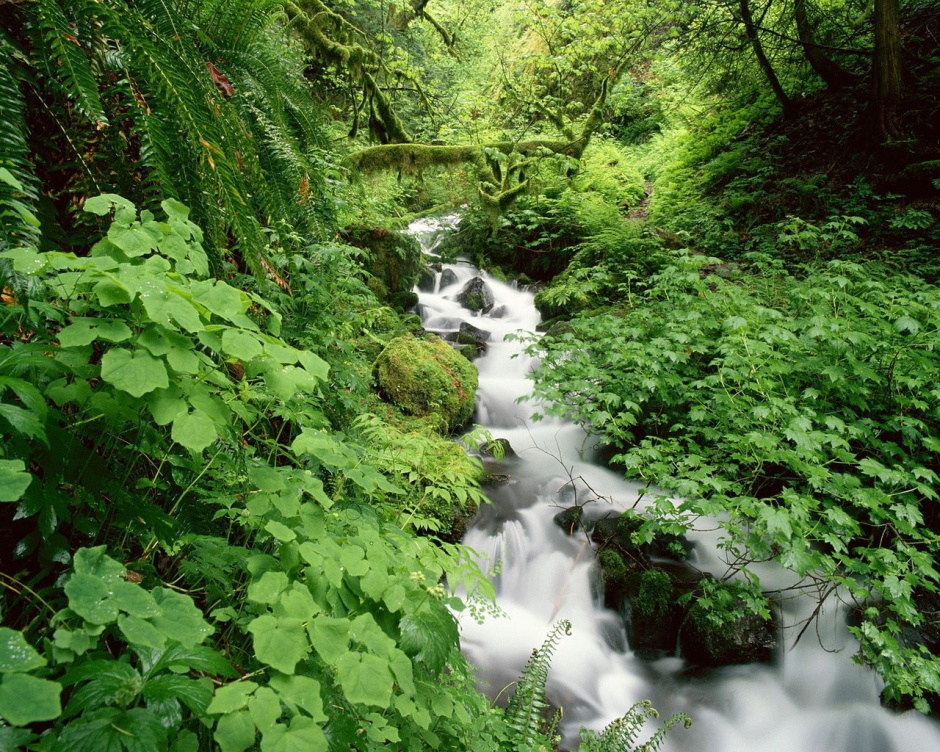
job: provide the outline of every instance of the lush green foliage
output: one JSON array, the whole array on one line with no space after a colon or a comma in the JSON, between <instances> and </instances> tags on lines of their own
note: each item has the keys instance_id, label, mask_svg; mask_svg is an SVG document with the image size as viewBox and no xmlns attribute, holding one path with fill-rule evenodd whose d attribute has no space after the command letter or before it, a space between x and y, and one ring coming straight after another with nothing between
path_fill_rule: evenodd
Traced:
<instances>
[{"instance_id":1,"label":"lush green foliage","mask_svg":"<svg viewBox=\"0 0 940 752\"><path fill-rule=\"evenodd\" d=\"M937 336L940 292L921 281L877 267L835 261L794 278L756 258L758 274L733 282L709 272L709 258L683 257L659 274L633 309L573 321L572 330L532 345L543 358L536 393L550 401L554 413L570 413L620 452L613 458L631 474L680 497L654 493L647 536L658 527L677 532L704 516L720 520L727 555L737 568L772 557L801 575L820 581L824 598L836 589L863 605L863 623L853 629L861 640L860 659L877 667L889 682L889 696L911 695L923 707L922 694L940 689L939 661L903 635L923 621L915 600L917 591L937 588L940 521L935 513L940 431Z\"/></svg>"},{"instance_id":2,"label":"lush green foliage","mask_svg":"<svg viewBox=\"0 0 940 752\"><path fill-rule=\"evenodd\" d=\"M14 20L0 37L4 60L0 83L5 112L11 112L9 132L2 139L0 162L23 186L6 204L17 212L22 204L41 219L40 234L23 229L19 237L45 247L80 248L90 230L82 214L75 213L82 197L111 189L155 211L161 198L171 196L187 204L206 234L205 243L212 269L218 274L229 256L258 276L264 274L267 260L278 248L299 249L298 238L325 234L329 224L325 182L328 177L320 118L301 71L300 48L287 37L278 0L192 0L185 3L35 0L14 8ZM58 206L38 205L37 175Z\"/></svg>"},{"instance_id":3,"label":"lush green foliage","mask_svg":"<svg viewBox=\"0 0 940 752\"><path fill-rule=\"evenodd\" d=\"M37 544L50 573L70 561L71 576L51 582L39 571L29 585L9 580L18 597L3 610L35 632L56 631L39 654L16 631L4 628L0 707L4 738L26 748L86 749L90 745L129 749L205 748L210 735L222 750L244 750L255 743L325 749L330 742L367 750L388 744L503 747L511 731L476 690L458 650L456 625L449 609L465 605L447 596L440 579L485 596L491 586L459 548L408 535L394 521L412 524L392 501L403 492L382 474L401 469L394 455L372 449L380 464L368 460L369 450L328 429L320 389L330 375L324 360L277 337L281 316L266 300L205 276L208 267L199 232L182 205L167 199L163 222L116 195L87 200L88 212L114 216L105 236L86 258L24 249L5 252L19 273L42 279L46 295L27 300L18 320L49 330L58 346L40 342L4 346L4 433L0 500L17 505L19 518L35 518L34 529L19 546L21 556ZM432 497L450 477L455 500L480 500L470 468L457 464L451 470L412 470ZM108 508L96 500L68 442L94 441L101 474L117 476L107 487ZM114 542L121 536L126 565L106 556L104 545L72 551L76 540ZM362 435L374 444L393 431L372 418ZM46 375L23 380L23 369L41 367ZM28 726L52 721L38 738ZM187 582L195 599L175 589Z\"/></svg>"}]
</instances>

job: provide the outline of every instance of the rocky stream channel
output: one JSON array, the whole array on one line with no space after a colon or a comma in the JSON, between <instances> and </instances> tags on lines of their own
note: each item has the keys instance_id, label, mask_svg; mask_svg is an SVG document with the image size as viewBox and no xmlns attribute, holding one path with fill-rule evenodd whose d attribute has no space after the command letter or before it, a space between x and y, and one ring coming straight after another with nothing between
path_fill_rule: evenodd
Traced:
<instances>
[{"instance_id":1,"label":"rocky stream channel","mask_svg":"<svg viewBox=\"0 0 940 752\"><path fill-rule=\"evenodd\" d=\"M474 348L480 383L473 420L510 446L502 460L485 459L489 473L503 480L487 488L492 503L481 509L463 540L493 574L500 614L478 623L467 614L460 617L462 648L478 671L482 688L493 697L503 695L556 622L565 618L572 623L572 634L561 639L553 660L548 689L550 701L563 708L562 747L575 748L581 725L599 730L639 700L650 699L664 716L681 710L693 718L692 728L672 730L664 748L670 752L923 752L940 749L940 723L912 712L896 713L879 704L879 676L851 661L857 646L846 628L846 609L831 597L798 641L803 622L817 606L815 598L797 592L776 602L774 620L746 619L717 635L697 627L687 608L677 605L678 595L708 573L720 577L729 569L716 547L717 533L703 530L682 541L663 540L642 549L633 548L620 514L640 502L640 487L605 467L584 430L559 419L532 420L539 406L521 399L531 391L527 376L534 364L518 342L505 335L535 331L540 319L531 293L491 278L466 263L436 264L417 289L423 326L458 346ZM414 222L409 231L430 255L442 234L453 229L457 217ZM793 585L792 574L768 564L759 573L768 590ZM640 576L632 567L638 561L651 575Z\"/></svg>"}]
</instances>

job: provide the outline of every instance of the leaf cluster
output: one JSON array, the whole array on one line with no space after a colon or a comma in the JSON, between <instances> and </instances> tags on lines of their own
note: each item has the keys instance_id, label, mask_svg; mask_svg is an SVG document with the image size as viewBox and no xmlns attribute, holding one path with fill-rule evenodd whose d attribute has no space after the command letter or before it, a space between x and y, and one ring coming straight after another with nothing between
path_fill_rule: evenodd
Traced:
<instances>
[{"instance_id":1,"label":"leaf cluster","mask_svg":"<svg viewBox=\"0 0 940 752\"><path fill-rule=\"evenodd\" d=\"M922 617L916 593L937 590L940 523L935 512L940 426L936 412L938 357L934 344L939 296L935 287L878 266L836 262L807 268L802 278L787 277L765 259L751 259L758 274L747 282L714 275L716 259L681 257L657 275L633 308L574 321L570 330L532 345L542 360L535 393L555 405L551 412L570 414L618 451L614 459L630 474L670 493L655 494L648 511L656 526L691 527L702 517L716 518L724 532L723 546L733 571L748 571L750 582L759 583L749 564L772 558L800 575L817 580L826 596L834 592L865 607L862 625L853 629L862 642L860 658L876 667L888 682L887 696L909 695L923 708L925 694L937 691L936 659L915 636ZM893 648L877 655L870 640Z\"/></svg>"}]
</instances>

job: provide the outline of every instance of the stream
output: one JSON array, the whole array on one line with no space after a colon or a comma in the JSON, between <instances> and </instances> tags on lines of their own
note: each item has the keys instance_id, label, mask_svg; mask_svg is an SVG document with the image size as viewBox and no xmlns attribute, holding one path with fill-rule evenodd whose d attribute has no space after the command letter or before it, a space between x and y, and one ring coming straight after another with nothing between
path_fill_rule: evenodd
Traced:
<instances>
[{"instance_id":1,"label":"stream","mask_svg":"<svg viewBox=\"0 0 940 752\"><path fill-rule=\"evenodd\" d=\"M880 677L851 661L857 646L845 626L845 608L831 597L814 624L794 646L799 627L780 629L780 646L773 664L752 664L705 670L692 667L677 654L648 661L633 655L620 614L605 608L594 562L593 544L583 535L567 536L552 520L559 511L579 502L594 518L617 513L635 504L640 486L603 466L583 429L556 418L532 419L539 406L531 401L518 402L532 390L527 376L535 364L518 341L503 341L506 334L534 331L540 319L531 293L494 280L467 263L444 264L431 289L419 289L419 312L427 329L447 336L466 322L491 334L485 354L475 360L480 375L474 422L490 430L494 438L506 438L517 456L487 461L488 472L508 476L507 482L486 489L492 503L480 510L463 542L478 553L482 566L491 569L501 615L478 623L465 613L460 615L462 650L478 670L481 688L495 698L518 677L531 653L560 618L572 622L571 634L560 639L553 659L548 688L549 699L564 710L561 728L563 748L574 749L582 725L599 731L638 700L649 699L664 717L681 710L693 718L692 729L672 729L663 748L669 752L922 752L940 749L940 723L913 712L897 714L879 705ZM702 570L720 574L726 569L711 533L694 533L691 564ZM482 276L496 300L487 314L473 313L455 300L467 280ZM416 221L408 230L432 254L441 234L455 228L457 216ZM780 603L782 624L795 625L811 613L817 602L804 595ZM769 564L758 572L767 589L792 585L792 574ZM651 723L640 737L643 741L654 731Z\"/></svg>"}]
</instances>

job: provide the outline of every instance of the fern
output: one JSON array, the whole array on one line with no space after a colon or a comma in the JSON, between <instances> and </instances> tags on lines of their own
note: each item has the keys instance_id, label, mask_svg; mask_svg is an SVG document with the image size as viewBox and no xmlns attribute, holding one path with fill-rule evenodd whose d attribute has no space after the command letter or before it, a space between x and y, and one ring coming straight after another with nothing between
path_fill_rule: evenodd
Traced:
<instances>
[{"instance_id":1,"label":"fern","mask_svg":"<svg viewBox=\"0 0 940 752\"><path fill-rule=\"evenodd\" d=\"M647 720L660 717L658 711L652 707L650 701L646 700L635 703L622 717L613 721L599 734L589 730L581 730L581 749L585 752L659 752L669 730L680 724L687 728L691 726L691 719L683 713L678 713L669 717L645 743L636 744Z\"/></svg>"},{"instance_id":2,"label":"fern","mask_svg":"<svg viewBox=\"0 0 940 752\"><path fill-rule=\"evenodd\" d=\"M78 26L72 24L57 0L35 0L36 18L40 32L39 39L42 46L40 57L45 62L50 80L59 84L68 98L74 102L77 109L92 121L105 126L108 122L90 58L83 46L87 41L75 35L80 32ZM77 15L95 16L95 3L72 2L69 9Z\"/></svg>"},{"instance_id":3,"label":"fern","mask_svg":"<svg viewBox=\"0 0 940 752\"><path fill-rule=\"evenodd\" d=\"M568 620L562 620L555 624L541 647L533 651L524 669L506 710L506 719L509 725L518 736L517 741L519 745L534 745L545 736L546 717L551 709L546 697L545 692L551 660L558 642L562 635L570 635L571 625ZM554 719L549 724L549 735L558 719Z\"/></svg>"},{"instance_id":4,"label":"fern","mask_svg":"<svg viewBox=\"0 0 940 752\"><path fill-rule=\"evenodd\" d=\"M0 120L0 203L0 249L18 246L37 247L39 240L38 224L35 218L37 195L36 182L30 162L26 138L25 105L19 83L12 64L14 49L12 43L0 36L0 110L5 114Z\"/></svg>"}]
</instances>

